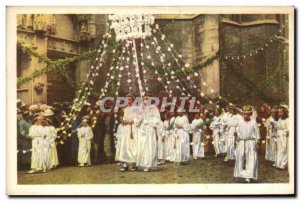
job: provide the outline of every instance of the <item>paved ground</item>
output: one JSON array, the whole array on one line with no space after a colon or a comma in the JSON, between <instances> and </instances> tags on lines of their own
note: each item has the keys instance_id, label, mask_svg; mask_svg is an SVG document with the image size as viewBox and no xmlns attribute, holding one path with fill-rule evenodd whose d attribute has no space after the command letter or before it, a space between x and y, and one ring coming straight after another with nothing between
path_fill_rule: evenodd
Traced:
<instances>
[{"instance_id":1,"label":"paved ground","mask_svg":"<svg viewBox=\"0 0 300 201\"><path fill-rule=\"evenodd\" d=\"M119 172L120 167L115 164L110 164L98 165L87 167L59 167L58 169L50 171L46 173L40 173L31 175L26 173L28 171L18 171L18 183L21 184L122 184L143 183L147 184L178 183L238 183L244 181L233 177L234 162L224 163L223 161L223 157L215 158L211 157L201 160L191 160L190 165L181 166L177 166L171 163L169 163L159 166L155 172L145 173L141 171L137 172ZM259 178L255 183L283 183L288 182L288 174L287 170L279 170L272 167L272 163L264 160L263 156L259 156Z\"/></svg>"}]
</instances>

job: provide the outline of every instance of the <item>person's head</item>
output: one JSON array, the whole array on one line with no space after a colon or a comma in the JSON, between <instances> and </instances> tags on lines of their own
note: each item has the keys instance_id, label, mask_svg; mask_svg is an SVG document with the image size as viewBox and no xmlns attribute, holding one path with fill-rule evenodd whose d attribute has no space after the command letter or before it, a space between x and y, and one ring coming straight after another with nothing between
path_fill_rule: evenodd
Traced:
<instances>
[{"instance_id":1,"label":"person's head","mask_svg":"<svg viewBox=\"0 0 300 201\"><path fill-rule=\"evenodd\" d=\"M280 106L278 110L278 117L282 119L286 119L288 116L288 114L286 108L285 108L281 106Z\"/></svg>"},{"instance_id":2,"label":"person's head","mask_svg":"<svg viewBox=\"0 0 300 201\"><path fill-rule=\"evenodd\" d=\"M22 113L18 113L17 116L17 120L19 121L23 119L23 114Z\"/></svg>"},{"instance_id":3,"label":"person's head","mask_svg":"<svg viewBox=\"0 0 300 201\"><path fill-rule=\"evenodd\" d=\"M35 124L38 125L43 125L44 117L43 116L39 116L35 118Z\"/></svg>"},{"instance_id":4,"label":"person's head","mask_svg":"<svg viewBox=\"0 0 300 201\"><path fill-rule=\"evenodd\" d=\"M88 121L85 117L82 121L82 123L83 127L87 127L88 125Z\"/></svg>"},{"instance_id":5,"label":"person's head","mask_svg":"<svg viewBox=\"0 0 300 201\"><path fill-rule=\"evenodd\" d=\"M132 94L128 94L127 97L128 105L131 106L134 100L134 96Z\"/></svg>"},{"instance_id":6,"label":"person's head","mask_svg":"<svg viewBox=\"0 0 300 201\"><path fill-rule=\"evenodd\" d=\"M277 109L273 108L272 108L270 112L270 115L275 119L277 116Z\"/></svg>"},{"instance_id":7,"label":"person's head","mask_svg":"<svg viewBox=\"0 0 300 201\"><path fill-rule=\"evenodd\" d=\"M215 108L214 115L216 116L220 116L222 112L222 109L220 108Z\"/></svg>"},{"instance_id":8,"label":"person's head","mask_svg":"<svg viewBox=\"0 0 300 201\"><path fill-rule=\"evenodd\" d=\"M245 121L250 121L251 119L252 114L252 110L251 106L246 105L246 106L243 107L242 112L243 117Z\"/></svg>"},{"instance_id":9,"label":"person's head","mask_svg":"<svg viewBox=\"0 0 300 201\"><path fill-rule=\"evenodd\" d=\"M225 110L227 112L229 112L230 108L229 105L226 105Z\"/></svg>"},{"instance_id":10,"label":"person's head","mask_svg":"<svg viewBox=\"0 0 300 201\"><path fill-rule=\"evenodd\" d=\"M194 115L194 119L199 119L200 117L200 113L195 113Z\"/></svg>"}]
</instances>

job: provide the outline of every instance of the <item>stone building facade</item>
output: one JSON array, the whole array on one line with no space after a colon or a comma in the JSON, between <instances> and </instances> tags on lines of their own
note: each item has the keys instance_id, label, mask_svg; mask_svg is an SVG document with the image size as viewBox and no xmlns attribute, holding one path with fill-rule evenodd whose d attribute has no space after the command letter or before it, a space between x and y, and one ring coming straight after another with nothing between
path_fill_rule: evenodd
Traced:
<instances>
[{"instance_id":1,"label":"stone building facade","mask_svg":"<svg viewBox=\"0 0 300 201\"><path fill-rule=\"evenodd\" d=\"M178 54L182 54L182 60L193 66L202 62L216 54L231 56L242 55L265 44L268 39L280 30L279 39L285 43L288 38L288 22L285 15L212 15L156 15L156 20L169 43L173 43ZM107 24L107 15L30 15L19 15L17 20L18 24L17 30L18 40L24 41L34 47L36 51L53 59L63 58L78 55L93 49L100 43L102 34L108 29ZM215 98L221 95L234 102L239 97L245 94L253 88L257 87L260 82L273 73L279 64L279 43L275 41L269 47L250 58L229 60L221 64L221 59L214 61L210 66L199 71L200 79L192 82L185 81L187 85L196 84L199 89L210 97ZM75 90L71 87L64 83L59 73L55 71L25 84L18 89L18 95L25 103L42 102L50 104L57 101L71 101L75 95ZM267 88L243 102L257 105L263 102L275 103L279 101L287 101L287 93L282 93L288 82L288 78L285 74L286 79L283 83L279 81L279 74ZM18 76L29 74L35 70L43 68L45 64L39 62L36 58L25 55L18 51ZM80 61L66 68L70 77L78 83L84 81L90 65L90 61ZM147 70L145 77L150 91L154 94L158 94L164 91L162 84L157 81L157 76ZM120 92L124 94L129 91L129 85L124 77L121 82ZM132 83L132 91L137 93L138 87L134 74L134 69L131 69ZM100 89L104 85L105 79L99 79L96 83L96 89ZM101 70L100 75L106 75L110 67L109 65ZM44 86L42 91L36 91L37 86ZM286 63L288 59L288 51L284 56ZM151 54L156 55L155 50L150 48ZM173 62L171 68L178 64ZM138 47L138 54L142 53ZM105 59L110 59L108 55Z\"/></svg>"}]
</instances>

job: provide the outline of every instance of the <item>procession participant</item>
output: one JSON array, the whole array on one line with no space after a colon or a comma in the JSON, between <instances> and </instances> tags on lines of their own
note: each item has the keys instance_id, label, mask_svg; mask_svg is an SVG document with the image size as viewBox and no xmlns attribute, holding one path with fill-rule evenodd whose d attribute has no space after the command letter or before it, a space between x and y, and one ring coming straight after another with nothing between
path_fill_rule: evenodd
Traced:
<instances>
[{"instance_id":1,"label":"procession participant","mask_svg":"<svg viewBox=\"0 0 300 201\"><path fill-rule=\"evenodd\" d=\"M183 108L179 108L177 111L178 115L175 120L175 125L176 147L175 164L179 165L182 164L187 164L188 161L190 156L190 146L189 131L189 127L190 127L188 119L184 112L184 110Z\"/></svg>"},{"instance_id":2,"label":"procession participant","mask_svg":"<svg viewBox=\"0 0 300 201\"><path fill-rule=\"evenodd\" d=\"M160 124L161 125L163 129L161 131L158 135L158 165L166 163L165 162L166 156L166 152L168 136L167 132L165 130L165 122L168 117L167 113L164 113L164 121L161 121Z\"/></svg>"},{"instance_id":3,"label":"procession participant","mask_svg":"<svg viewBox=\"0 0 300 201\"><path fill-rule=\"evenodd\" d=\"M228 122L229 116L231 115L229 111L230 109L229 110L229 105L226 105L225 110L225 111L222 115L222 134L220 139L221 143L221 146L219 147L222 147L220 151L224 154L224 153L227 154L227 142L228 142L227 138L229 130L229 128L227 124Z\"/></svg>"},{"instance_id":4,"label":"procession participant","mask_svg":"<svg viewBox=\"0 0 300 201\"><path fill-rule=\"evenodd\" d=\"M165 128L165 132L168 137L167 136L166 147L166 161L173 162L175 161L176 151L176 138L174 130L175 127L174 127L176 116L174 112L170 112L169 114L168 112L168 119L164 122Z\"/></svg>"},{"instance_id":5,"label":"procession participant","mask_svg":"<svg viewBox=\"0 0 300 201\"><path fill-rule=\"evenodd\" d=\"M204 122L199 113L196 113L194 119L191 124L190 129L190 130L193 135L192 145L193 151L193 156L194 160L197 160L197 158L203 158L205 154L204 146L203 141L203 130Z\"/></svg>"},{"instance_id":6,"label":"procession participant","mask_svg":"<svg viewBox=\"0 0 300 201\"><path fill-rule=\"evenodd\" d=\"M277 152L275 162L275 167L281 169L285 169L287 165L288 161L288 144L289 128L289 124L287 108L283 107L285 106L280 106L278 110L278 115L279 119L274 124L275 128L277 132L277 143L276 149L277 147Z\"/></svg>"},{"instance_id":7,"label":"procession participant","mask_svg":"<svg viewBox=\"0 0 300 201\"><path fill-rule=\"evenodd\" d=\"M222 120L221 115L222 111L221 108L216 108L215 111L214 116L211 123L209 128L212 130L213 134L213 144L215 152L215 157L216 157L220 154L221 154L220 146L221 142L220 141L220 137L222 129Z\"/></svg>"},{"instance_id":8,"label":"procession participant","mask_svg":"<svg viewBox=\"0 0 300 201\"><path fill-rule=\"evenodd\" d=\"M151 104L148 98L150 94L144 94L143 99L141 110L141 116L142 118L140 127L138 133L138 146L137 159L136 166L143 168L145 172L149 172L153 170L157 166L158 158L158 136L163 134L163 125L158 108L154 105Z\"/></svg>"},{"instance_id":9,"label":"procession participant","mask_svg":"<svg viewBox=\"0 0 300 201\"><path fill-rule=\"evenodd\" d=\"M120 116L118 116L118 121L119 123L117 127L117 132L115 133L116 141L116 148L115 161L120 162L116 164L119 165L117 166L121 165L120 159L120 155L121 143L124 132L123 133L124 129L124 126L122 120L123 122L123 118L120 114Z\"/></svg>"},{"instance_id":10,"label":"procession participant","mask_svg":"<svg viewBox=\"0 0 300 201\"><path fill-rule=\"evenodd\" d=\"M78 128L77 133L79 141L78 158L78 160L79 166L83 167L84 166L90 166L91 164L91 159L90 155L91 147L91 141L93 137L93 133L91 128L88 124L88 120L87 118L83 118L82 123L82 127Z\"/></svg>"},{"instance_id":11,"label":"procession participant","mask_svg":"<svg viewBox=\"0 0 300 201\"><path fill-rule=\"evenodd\" d=\"M234 134L236 131L239 121L243 120L242 119L241 115L238 114L236 106L232 105L228 107L230 108L230 115L228 118L227 122L228 130L226 138L226 140L227 154L224 160L226 162L229 160L234 160L235 158L235 138Z\"/></svg>"},{"instance_id":12,"label":"procession participant","mask_svg":"<svg viewBox=\"0 0 300 201\"><path fill-rule=\"evenodd\" d=\"M43 122L44 130L45 133L43 134L46 136L45 143L45 149L50 150L48 151L49 153L44 157L46 157L47 165L47 170L49 170L53 168L56 168L59 164L58 158L56 145L55 141L57 137L57 133L55 127L50 124L52 124L52 120L51 122L50 117L54 114L51 109L46 109L45 111L41 113L44 117L45 117Z\"/></svg>"},{"instance_id":13,"label":"procession participant","mask_svg":"<svg viewBox=\"0 0 300 201\"><path fill-rule=\"evenodd\" d=\"M259 145L259 152L265 152L266 148L266 141L267 129L265 125L265 120L269 118L269 107L265 102L260 108L260 110L257 115L256 120L258 124L261 139L261 143Z\"/></svg>"},{"instance_id":14,"label":"procession participant","mask_svg":"<svg viewBox=\"0 0 300 201\"><path fill-rule=\"evenodd\" d=\"M276 108L272 108L270 112L271 114L271 115L266 121L267 134L266 139L266 148L265 159L268 160L275 162L276 154L276 140L277 132L274 126L274 124L277 120L278 121L277 109ZM276 164L272 165L275 166L275 165Z\"/></svg>"},{"instance_id":15,"label":"procession participant","mask_svg":"<svg viewBox=\"0 0 300 201\"><path fill-rule=\"evenodd\" d=\"M249 183L251 178L257 180L258 170L258 165L256 145L260 138L257 124L255 120L251 120L252 110L250 106L244 106L242 112L243 110L243 117L244 119L238 122L237 131L236 129L235 135L237 139L236 154L236 158L234 172L234 177L245 178L245 181Z\"/></svg>"},{"instance_id":16,"label":"procession participant","mask_svg":"<svg viewBox=\"0 0 300 201\"><path fill-rule=\"evenodd\" d=\"M20 155L20 162L22 167L26 165L27 169L30 164L30 151L29 151L31 148L31 140L28 135L29 135L29 130L31 126L31 124L29 120L28 119L29 112L27 111L19 111L18 115L17 113L17 117L18 123L17 121L18 127L18 142L20 143L18 147L18 149L24 150L27 152Z\"/></svg>"},{"instance_id":17,"label":"procession participant","mask_svg":"<svg viewBox=\"0 0 300 201\"><path fill-rule=\"evenodd\" d=\"M138 135L137 135L139 127L140 127L141 120L139 115L139 108L136 107L138 106L133 105L134 97L133 95L129 94L127 96L128 103L127 107L125 107L124 111L123 122L122 120L124 126L123 131L123 136L121 141L120 150L120 160L124 163L122 168L119 170L122 172L126 171L129 169L129 165L132 165L131 169L129 170L134 171L138 168L136 167L137 153L137 139Z\"/></svg>"},{"instance_id":18,"label":"procession participant","mask_svg":"<svg viewBox=\"0 0 300 201\"><path fill-rule=\"evenodd\" d=\"M43 119L45 119L41 116L39 116L34 119L34 125L33 125L30 127L28 136L32 139L32 146L31 165L31 169L28 173L30 174L41 171L46 172L46 167L43 155L44 153L44 129L42 125Z\"/></svg>"}]
</instances>

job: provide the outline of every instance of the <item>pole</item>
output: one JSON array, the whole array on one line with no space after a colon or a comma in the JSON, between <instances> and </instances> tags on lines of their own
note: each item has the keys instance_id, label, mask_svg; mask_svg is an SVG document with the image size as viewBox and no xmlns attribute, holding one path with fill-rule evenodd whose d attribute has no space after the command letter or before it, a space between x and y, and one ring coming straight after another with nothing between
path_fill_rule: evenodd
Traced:
<instances>
[{"instance_id":1,"label":"pole","mask_svg":"<svg viewBox=\"0 0 300 201\"><path fill-rule=\"evenodd\" d=\"M140 96L142 99L142 90L143 92L140 76L139 71L139 67L137 55L137 52L135 39L131 40L133 41L134 54L136 73L138 79L138 83L139 87Z\"/></svg>"}]
</instances>

